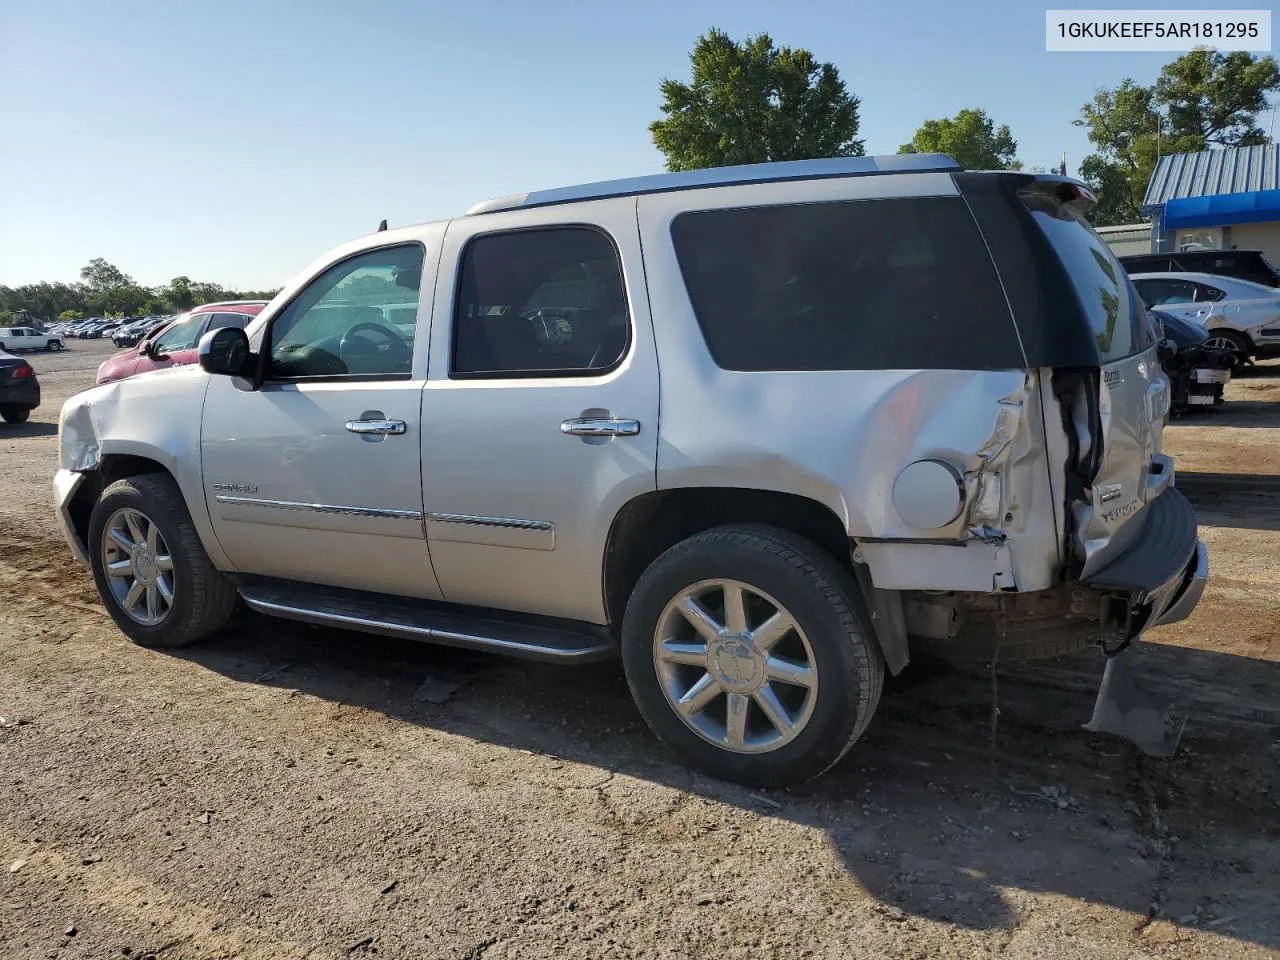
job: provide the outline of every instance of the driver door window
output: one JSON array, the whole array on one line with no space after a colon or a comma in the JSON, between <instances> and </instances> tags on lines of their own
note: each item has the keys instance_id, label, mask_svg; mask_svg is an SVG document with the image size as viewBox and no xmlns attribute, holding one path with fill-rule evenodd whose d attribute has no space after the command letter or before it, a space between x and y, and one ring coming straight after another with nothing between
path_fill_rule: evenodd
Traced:
<instances>
[{"instance_id":1,"label":"driver door window","mask_svg":"<svg viewBox=\"0 0 1280 960\"><path fill-rule=\"evenodd\" d=\"M271 326L268 378L272 380L300 380L360 378L409 378L424 249L417 243L371 250L332 266L309 285L283 310Z\"/></svg>"},{"instance_id":2,"label":"driver door window","mask_svg":"<svg viewBox=\"0 0 1280 960\"><path fill-rule=\"evenodd\" d=\"M188 317L173 324L156 338L151 352L158 356L167 355L177 351L193 349L197 342L202 326L203 316L198 315Z\"/></svg>"}]
</instances>

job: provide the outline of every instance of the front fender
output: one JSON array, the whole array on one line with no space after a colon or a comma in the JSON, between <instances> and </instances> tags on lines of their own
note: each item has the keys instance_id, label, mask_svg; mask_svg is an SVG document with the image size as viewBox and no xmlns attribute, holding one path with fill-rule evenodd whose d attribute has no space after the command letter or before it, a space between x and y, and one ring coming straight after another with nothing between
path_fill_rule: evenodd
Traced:
<instances>
[{"instance_id":1,"label":"front fender","mask_svg":"<svg viewBox=\"0 0 1280 960\"><path fill-rule=\"evenodd\" d=\"M235 569L219 544L206 505L202 487L199 440L203 405L209 378L199 367L183 367L104 384L71 397L62 407L59 435L60 464L64 471L83 473L98 471L113 458L138 458L156 463L175 479L207 554L217 569L231 571ZM109 479L119 479L114 471L109 471Z\"/></svg>"}]
</instances>

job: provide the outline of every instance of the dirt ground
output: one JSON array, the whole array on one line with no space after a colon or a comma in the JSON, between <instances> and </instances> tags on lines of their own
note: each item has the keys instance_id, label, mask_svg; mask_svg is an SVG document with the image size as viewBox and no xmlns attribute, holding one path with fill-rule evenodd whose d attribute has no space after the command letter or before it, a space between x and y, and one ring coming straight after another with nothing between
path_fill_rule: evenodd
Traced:
<instances>
[{"instance_id":1,"label":"dirt ground","mask_svg":"<svg viewBox=\"0 0 1280 960\"><path fill-rule=\"evenodd\" d=\"M28 424L0 428L0 958L538 958L542 957L1245 958L1280 954L1280 365L1232 382L1227 406L1170 427L1165 436L1179 467L1177 484L1198 504L1213 580L1192 619L1152 632L1142 650L1154 686L1177 694L1192 712L1177 756L1165 762L1142 757L1124 742L1083 732L1103 663L1099 654L999 673L998 757L988 751L990 677L915 668L892 684L868 736L829 776L800 790L762 795L694 775L674 762L640 723L616 664L560 669L243 616L220 639L168 655L132 646L117 632L57 533L49 505L59 406L89 383L109 344L73 340L63 355L33 355L45 399ZM463 684L444 704L414 698L428 677Z\"/></svg>"}]
</instances>

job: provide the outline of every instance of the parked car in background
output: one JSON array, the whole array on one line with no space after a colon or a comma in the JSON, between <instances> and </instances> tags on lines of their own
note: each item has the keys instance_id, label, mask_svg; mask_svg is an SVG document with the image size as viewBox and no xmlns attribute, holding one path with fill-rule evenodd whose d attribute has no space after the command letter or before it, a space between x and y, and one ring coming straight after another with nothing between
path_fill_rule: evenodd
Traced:
<instances>
[{"instance_id":1,"label":"parked car in background","mask_svg":"<svg viewBox=\"0 0 1280 960\"><path fill-rule=\"evenodd\" d=\"M100 339L121 325L118 320L100 320L88 324L78 329L76 336L80 339Z\"/></svg>"},{"instance_id":2,"label":"parked car in background","mask_svg":"<svg viewBox=\"0 0 1280 960\"><path fill-rule=\"evenodd\" d=\"M1176 316L1160 310L1151 310L1151 316L1158 323L1162 339L1161 365L1171 383L1171 416L1181 416L1193 408L1214 406L1223 402L1225 387L1241 361L1235 350L1218 348L1208 345L1211 338L1209 331L1197 321Z\"/></svg>"},{"instance_id":3,"label":"parked car in background","mask_svg":"<svg viewBox=\"0 0 1280 960\"><path fill-rule=\"evenodd\" d=\"M1122 256L1119 261L1131 275L1164 272L1186 273L1190 272L1212 274L1246 280L1272 287L1280 287L1280 271L1268 261L1260 250L1226 250L1204 249L1160 254L1145 254Z\"/></svg>"},{"instance_id":4,"label":"parked car in background","mask_svg":"<svg viewBox=\"0 0 1280 960\"><path fill-rule=\"evenodd\" d=\"M1106 647L1108 679L1143 662L1121 651L1147 628L1188 617L1208 579L1207 556L1161 440L1169 396L1154 326L1115 258L1085 219L1095 199L1084 185L1063 177L965 171L948 156L917 154L722 167L508 196L443 222L378 232L335 249L308 267L247 327L205 332L198 366L93 387L62 406L56 500L59 523L121 631L140 644L172 648L218 631L239 603L275 616L569 663L620 655L631 692L651 729L694 767L723 779L773 787L812 778L836 763L872 721L885 679L922 651L987 664ZM1161 724L1124 723L1119 681L1103 685L1091 729L1177 742ZM157 336L191 342L200 318L188 316Z\"/></svg>"},{"instance_id":5,"label":"parked car in background","mask_svg":"<svg viewBox=\"0 0 1280 960\"><path fill-rule=\"evenodd\" d=\"M119 380L145 372L193 363L198 359L196 349L200 337L209 330L229 326L242 328L266 306L266 301L228 301L202 305L154 328L140 340L137 346L112 355L99 366L96 379L98 384Z\"/></svg>"},{"instance_id":6,"label":"parked car in background","mask_svg":"<svg viewBox=\"0 0 1280 960\"><path fill-rule=\"evenodd\" d=\"M165 316L155 316L153 317L146 317L116 329L111 335L112 342L119 347L131 346L141 341L152 330L172 318Z\"/></svg>"},{"instance_id":7,"label":"parked car in background","mask_svg":"<svg viewBox=\"0 0 1280 960\"><path fill-rule=\"evenodd\" d=\"M32 327L0 327L0 350L14 351L27 350L41 350L54 351L63 349L64 345L63 341L58 334L41 332Z\"/></svg>"},{"instance_id":8,"label":"parked car in background","mask_svg":"<svg viewBox=\"0 0 1280 960\"><path fill-rule=\"evenodd\" d=\"M1202 273L1131 274L1131 280L1148 309L1157 309L1173 315L1199 321L1209 332L1208 347L1234 351L1242 360L1280 356L1280 291L1258 283Z\"/></svg>"},{"instance_id":9,"label":"parked car in background","mask_svg":"<svg viewBox=\"0 0 1280 960\"><path fill-rule=\"evenodd\" d=\"M27 420L31 410L40 405L40 387L34 370L28 361L0 349L0 418L9 423L21 423Z\"/></svg>"}]
</instances>

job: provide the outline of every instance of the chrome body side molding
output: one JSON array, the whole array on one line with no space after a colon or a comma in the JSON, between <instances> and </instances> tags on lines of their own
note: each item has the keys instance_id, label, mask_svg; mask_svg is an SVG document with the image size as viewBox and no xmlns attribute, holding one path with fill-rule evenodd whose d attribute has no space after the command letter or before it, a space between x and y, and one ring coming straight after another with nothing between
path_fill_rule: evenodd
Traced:
<instances>
[{"instance_id":1,"label":"chrome body side molding","mask_svg":"<svg viewBox=\"0 0 1280 960\"><path fill-rule=\"evenodd\" d=\"M417 511L289 501L226 495L219 494L214 497L218 503L337 515L416 520L422 520L422 513Z\"/></svg>"}]
</instances>

